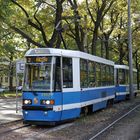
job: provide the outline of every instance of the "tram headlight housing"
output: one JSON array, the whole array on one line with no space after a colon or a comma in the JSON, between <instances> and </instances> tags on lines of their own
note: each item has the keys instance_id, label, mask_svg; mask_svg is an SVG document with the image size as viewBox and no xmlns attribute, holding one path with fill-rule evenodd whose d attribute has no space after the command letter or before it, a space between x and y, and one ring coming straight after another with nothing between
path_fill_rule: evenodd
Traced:
<instances>
[{"instance_id":1,"label":"tram headlight housing","mask_svg":"<svg viewBox=\"0 0 140 140\"><path fill-rule=\"evenodd\" d=\"M28 105L32 104L32 101L29 99L24 99L23 101L23 105Z\"/></svg>"},{"instance_id":2,"label":"tram headlight housing","mask_svg":"<svg viewBox=\"0 0 140 140\"><path fill-rule=\"evenodd\" d=\"M54 105L54 100L41 100L41 104L44 105Z\"/></svg>"}]
</instances>

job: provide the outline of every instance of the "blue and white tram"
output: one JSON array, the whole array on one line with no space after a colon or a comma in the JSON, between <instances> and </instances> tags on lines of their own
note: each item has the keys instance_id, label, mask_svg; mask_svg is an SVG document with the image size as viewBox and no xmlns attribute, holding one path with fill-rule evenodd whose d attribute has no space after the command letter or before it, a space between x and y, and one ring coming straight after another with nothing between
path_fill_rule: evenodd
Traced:
<instances>
[{"instance_id":1,"label":"blue and white tram","mask_svg":"<svg viewBox=\"0 0 140 140\"><path fill-rule=\"evenodd\" d=\"M129 67L126 65L116 65L114 66L115 68L115 80L116 90L116 94L115 101L119 101L129 99L129 94L130 96L129 89ZM134 93L136 96L137 90L137 70L135 69L133 69L133 83Z\"/></svg>"},{"instance_id":2,"label":"blue and white tram","mask_svg":"<svg viewBox=\"0 0 140 140\"><path fill-rule=\"evenodd\" d=\"M23 107L22 105L23 113L23 117L24 123L33 124L47 124L56 123L62 121L79 117L81 113L86 113L89 111L95 111L106 107L108 103L112 103L115 97L114 72L114 62L82 52L76 51L48 48L40 48L36 49L32 49L28 51L25 56L26 58L25 73L23 91Z\"/></svg>"}]
</instances>

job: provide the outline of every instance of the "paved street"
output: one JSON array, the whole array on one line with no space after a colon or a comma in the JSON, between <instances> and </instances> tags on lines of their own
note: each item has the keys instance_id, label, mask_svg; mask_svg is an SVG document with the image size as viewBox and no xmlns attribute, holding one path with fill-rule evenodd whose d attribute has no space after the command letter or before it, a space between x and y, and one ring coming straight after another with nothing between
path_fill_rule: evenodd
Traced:
<instances>
[{"instance_id":1,"label":"paved street","mask_svg":"<svg viewBox=\"0 0 140 140\"><path fill-rule=\"evenodd\" d=\"M22 118L21 105L21 99L18 99L18 111L16 114L16 99L0 99L0 124L5 123L12 121L18 120Z\"/></svg>"}]
</instances>

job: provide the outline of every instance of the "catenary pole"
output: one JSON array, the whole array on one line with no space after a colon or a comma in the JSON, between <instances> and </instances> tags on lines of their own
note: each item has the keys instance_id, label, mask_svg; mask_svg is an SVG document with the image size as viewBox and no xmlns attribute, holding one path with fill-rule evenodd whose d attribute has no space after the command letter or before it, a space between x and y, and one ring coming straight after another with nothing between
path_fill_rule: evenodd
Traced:
<instances>
[{"instance_id":1,"label":"catenary pole","mask_svg":"<svg viewBox=\"0 0 140 140\"><path fill-rule=\"evenodd\" d=\"M129 54L129 85L130 99L133 99L134 95L133 86L133 62L132 58L133 60L132 51L132 37L131 22L131 0L128 0L128 40Z\"/></svg>"}]
</instances>

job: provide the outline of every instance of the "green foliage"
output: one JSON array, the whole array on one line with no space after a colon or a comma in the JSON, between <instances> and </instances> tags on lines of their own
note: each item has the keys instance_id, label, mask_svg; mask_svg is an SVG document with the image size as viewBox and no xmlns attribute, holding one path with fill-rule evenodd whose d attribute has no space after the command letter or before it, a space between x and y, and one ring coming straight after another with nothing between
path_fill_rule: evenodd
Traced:
<instances>
[{"instance_id":1,"label":"green foliage","mask_svg":"<svg viewBox=\"0 0 140 140\"><path fill-rule=\"evenodd\" d=\"M97 55L105 57L106 55L105 41L108 41L109 60L110 58L117 63L120 63L120 61L127 64L128 56L128 51L127 46L128 48L127 33L127 1L121 0L115 0L111 6L111 8L106 12L108 6L113 0L108 0L104 9L103 13L104 15L102 20L98 21L97 12L105 1L101 0L95 1L97 0L92 0L88 1L90 10L92 15L95 22L93 22L90 15L86 4L86 0L82 0L84 1L75 5L79 15L80 19L77 19L75 13L74 8L70 5L69 1L64 1L62 4L63 10L61 23L62 23L63 30L62 34L67 45L69 49L78 49L76 39L76 23L77 23L79 31L80 40L82 44L85 44L84 40L87 35L87 52L91 52L91 46L93 38L95 23L99 21L99 24L97 46ZM56 12L57 4L55 0L46 1L40 0L30 0L26 1L22 0L15 1L21 6L19 6L10 0L0 0L0 41L0 49L1 47L0 53L2 57L6 55L8 56L12 53L14 53L14 60L20 58L24 56L25 51L36 46L31 43L28 39L11 28L11 26L19 29L25 33L29 37L36 42L44 46L46 45L43 38L42 33L36 28L32 26L28 23L30 21L39 27L41 23L44 33L46 34L46 38L48 42L50 41L54 32L56 24L55 22L56 16ZM132 0L131 5L132 16L133 46L133 52L139 48L140 42L139 44L140 26L139 22L140 16L140 11L139 13L140 5L140 0ZM105 40L104 36L108 34L108 40ZM101 44L104 49L101 55ZM63 43L61 43L61 48L64 48ZM83 18L87 15L87 21ZM74 0L70 0L73 2L74 4ZM56 44L56 39L55 42L54 44ZM86 50L86 48L83 49Z\"/></svg>"},{"instance_id":2,"label":"green foliage","mask_svg":"<svg viewBox=\"0 0 140 140\"><path fill-rule=\"evenodd\" d=\"M16 92L7 91L5 92L0 93L0 98L16 98ZM22 95L21 91L19 94L18 92L18 98L22 96Z\"/></svg>"}]
</instances>

